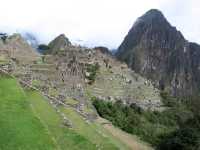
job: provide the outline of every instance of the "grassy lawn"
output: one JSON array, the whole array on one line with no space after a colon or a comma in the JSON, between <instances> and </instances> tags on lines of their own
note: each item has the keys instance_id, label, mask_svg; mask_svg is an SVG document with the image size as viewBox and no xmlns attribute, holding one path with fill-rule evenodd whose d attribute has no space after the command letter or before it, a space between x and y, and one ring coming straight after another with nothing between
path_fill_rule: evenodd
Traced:
<instances>
[{"instance_id":1,"label":"grassy lawn","mask_svg":"<svg viewBox=\"0 0 200 150\"><path fill-rule=\"evenodd\" d=\"M115 138L104 129L100 124L96 122L92 123L86 123L80 115L71 108L68 108L60 107L60 110L64 113L65 113L67 117L71 120L74 125L74 128L76 132L90 140L93 143L100 149L111 150L119 149L121 150L125 150L130 149L120 141L119 140Z\"/></svg>"},{"instance_id":2,"label":"grassy lawn","mask_svg":"<svg viewBox=\"0 0 200 150\"><path fill-rule=\"evenodd\" d=\"M9 61L5 56L0 56L0 66L1 64L5 64L9 63Z\"/></svg>"},{"instance_id":3,"label":"grassy lawn","mask_svg":"<svg viewBox=\"0 0 200 150\"><path fill-rule=\"evenodd\" d=\"M73 105L77 105L79 102L78 101L71 98L69 98L65 100L65 103L68 104Z\"/></svg>"},{"instance_id":4,"label":"grassy lawn","mask_svg":"<svg viewBox=\"0 0 200 150\"><path fill-rule=\"evenodd\" d=\"M84 137L71 130L64 126L61 118L56 112L41 95L34 91L28 91L24 92L18 84L15 79L4 77L0 77L0 150L69 150L81 150L79 149L88 150L92 150L96 149L95 145L90 142Z\"/></svg>"},{"instance_id":5,"label":"grassy lawn","mask_svg":"<svg viewBox=\"0 0 200 150\"><path fill-rule=\"evenodd\" d=\"M39 80L34 80L36 79L32 80L32 86L37 87L41 85L39 84L41 84Z\"/></svg>"},{"instance_id":6,"label":"grassy lawn","mask_svg":"<svg viewBox=\"0 0 200 150\"><path fill-rule=\"evenodd\" d=\"M57 94L59 94L57 90L53 88L50 88L49 91L49 95L55 97L59 95Z\"/></svg>"},{"instance_id":7,"label":"grassy lawn","mask_svg":"<svg viewBox=\"0 0 200 150\"><path fill-rule=\"evenodd\" d=\"M92 150L96 149L95 145L93 144L84 137L80 135L71 129L69 129L63 125L62 117L61 119L59 115L60 114L57 114L53 107L50 106L43 96L41 96L38 92L34 91L26 91L27 96L28 95L30 102L31 103L35 113L42 121L45 125L48 130L50 134L54 139L59 148L59 149L64 150L68 149L71 150L81 150L79 149L88 150Z\"/></svg>"},{"instance_id":8,"label":"grassy lawn","mask_svg":"<svg viewBox=\"0 0 200 150\"><path fill-rule=\"evenodd\" d=\"M4 77L0 77L0 150L54 150L56 149L56 145L55 143L50 136L47 130L42 124L39 119L35 116L27 99L22 90L17 83L15 79Z\"/></svg>"},{"instance_id":9,"label":"grassy lawn","mask_svg":"<svg viewBox=\"0 0 200 150\"><path fill-rule=\"evenodd\" d=\"M118 128L111 124L111 122L100 117L97 120L98 123L102 125L100 126L104 126L104 128L105 128L107 132L109 132L115 137L119 139L125 143L133 150L153 150L153 148L148 145L148 144L141 141L138 137L127 133Z\"/></svg>"}]
</instances>

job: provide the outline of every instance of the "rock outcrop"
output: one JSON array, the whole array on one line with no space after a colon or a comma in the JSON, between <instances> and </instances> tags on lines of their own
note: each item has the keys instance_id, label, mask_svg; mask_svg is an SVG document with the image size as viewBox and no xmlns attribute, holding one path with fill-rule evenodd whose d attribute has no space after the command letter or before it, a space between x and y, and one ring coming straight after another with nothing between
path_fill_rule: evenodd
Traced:
<instances>
[{"instance_id":1,"label":"rock outcrop","mask_svg":"<svg viewBox=\"0 0 200 150\"><path fill-rule=\"evenodd\" d=\"M116 55L121 61L125 61L128 65L130 67L138 73L154 81L155 85L161 89L169 91L172 95L177 96L190 96L195 94L199 92L200 82L200 77L199 79L200 71L200 46L197 44L188 42L178 30L169 23L162 13L158 10L152 9L139 18L137 20L120 46L117 51Z\"/></svg>"}]
</instances>

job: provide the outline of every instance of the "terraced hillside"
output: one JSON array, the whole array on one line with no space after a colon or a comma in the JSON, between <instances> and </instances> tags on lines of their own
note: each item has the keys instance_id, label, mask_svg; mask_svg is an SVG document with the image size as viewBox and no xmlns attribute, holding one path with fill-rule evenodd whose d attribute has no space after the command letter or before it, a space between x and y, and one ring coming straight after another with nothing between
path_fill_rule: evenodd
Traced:
<instances>
[{"instance_id":1,"label":"terraced hillside","mask_svg":"<svg viewBox=\"0 0 200 150\"><path fill-rule=\"evenodd\" d=\"M116 137L99 123L98 121L92 122L88 122L81 116L71 107L59 106L57 110L50 104L49 100L43 97L38 91L34 91L29 89L23 90L15 79L8 77L0 77L0 90L1 102L0 109L1 113L0 122L0 132L3 133L0 137L0 149L7 150L17 149L44 150L65 150L82 149L86 150L103 149L107 150L122 149L126 150L131 149L131 146L121 141L119 137ZM62 115L68 118L72 125L70 128L66 125ZM138 142L139 145L144 145Z\"/></svg>"},{"instance_id":2,"label":"terraced hillside","mask_svg":"<svg viewBox=\"0 0 200 150\"><path fill-rule=\"evenodd\" d=\"M79 149L83 148L86 149L95 149L95 145L93 144L84 137L73 131L69 129L64 127L63 123L61 118L56 112L38 93L31 91L24 92L22 88L18 84L15 79L8 78L2 77L4 78L0 78L1 85L0 86L1 106L0 129L1 134L0 139L0 149L6 150L21 149L25 150L26 149L35 150L33 149L42 150L51 150L59 149L57 150L66 149Z\"/></svg>"},{"instance_id":3,"label":"terraced hillside","mask_svg":"<svg viewBox=\"0 0 200 150\"><path fill-rule=\"evenodd\" d=\"M161 107L159 92L152 84L152 83L144 78L137 74L133 71L127 68L122 69L118 66L116 65L112 65L112 68L107 68L103 65L102 64L100 68L98 71L94 84L88 86L88 90L93 96L98 97L101 99L107 99L111 101L121 100L126 104L130 104L134 103L141 107L145 109L157 109Z\"/></svg>"},{"instance_id":4,"label":"terraced hillside","mask_svg":"<svg viewBox=\"0 0 200 150\"><path fill-rule=\"evenodd\" d=\"M111 123L98 122L98 115L90 100L93 96L102 98L106 100L114 101L121 100L128 105L135 103L145 109L160 109L161 103L158 90L153 87L152 83L128 69L126 65L116 60L109 54L102 52L101 49L91 49L70 45L54 54L34 56L34 60L27 61L12 58L9 56L1 55L0 73L7 74L13 78L8 78L2 77L2 86L0 92L2 98L7 97L8 92L12 94L11 100L15 100L15 89L23 98L16 97L20 104L26 102L25 110L29 113L31 117L36 118L39 129L31 125L33 121L29 120L20 127L14 126L8 126L8 131L11 130L7 136L18 137L17 134L21 135L20 140L13 139L11 147L7 146L10 142L5 142L5 146L9 149L27 149L25 145L32 147L35 136L46 137L42 140L37 139L39 143L37 146L37 140L34 148L29 148L30 150L43 148L42 145L47 145L47 149L71 150L76 149L82 149L86 150L101 149L109 150L120 149L124 150L129 149L135 149L135 142L140 146L135 150L152 149L144 144L120 130L119 132ZM10 105L11 110L8 110L9 113L16 109L14 103L9 103L7 107L2 107L5 109ZM36 132L29 135L28 131L24 133L24 129L32 131L37 130ZM122 139L121 136L129 138L129 142ZM9 114L16 118L17 113ZM16 120L12 120L13 124L17 125ZM2 117L2 123L7 121ZM13 86L5 83L12 82ZM19 146L18 141L24 143ZM104 125L109 123L109 128ZM24 122L22 115L21 121ZM120 134L112 132L115 131ZM34 137L28 137L32 135Z\"/></svg>"}]
</instances>

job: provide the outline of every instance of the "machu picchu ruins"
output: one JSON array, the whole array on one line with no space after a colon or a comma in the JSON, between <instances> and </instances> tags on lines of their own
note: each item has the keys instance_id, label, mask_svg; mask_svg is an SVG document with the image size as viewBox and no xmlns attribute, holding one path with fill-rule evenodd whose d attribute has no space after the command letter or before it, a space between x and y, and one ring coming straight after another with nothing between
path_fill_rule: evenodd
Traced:
<instances>
[{"instance_id":1,"label":"machu picchu ruins","mask_svg":"<svg viewBox=\"0 0 200 150\"><path fill-rule=\"evenodd\" d=\"M0 150L200 150L200 77L200 45L188 41L178 29L170 23L161 11L157 9L151 9L138 18L133 25L128 21L125 25L121 23L133 16L129 14L136 5L130 2L122 2L116 1L112 3L106 1L92 2L92 7L86 4L90 1L84 1L74 9L68 1L54 2L35 2L27 1L28 7L24 7L22 3L17 2L4 10L4 6L10 1L5 1L1 10L2 21L0 35ZM19 22L19 29L13 30L10 26L4 25L5 19L9 20L9 24L15 25L14 21L26 19L22 26ZM192 12L193 16L199 10L194 8ZM21 16L13 19L9 14ZM133 14L141 13L138 7ZM145 3L145 10L152 1ZM31 11L30 5L39 12ZM183 17L180 8L178 16ZM166 14L170 16L175 13L174 11ZM166 10L171 9L171 5L167 5ZM182 1L181 8L186 2ZM144 1L139 2L144 6ZM188 5L184 10L192 6ZM12 9L18 9L14 13ZM175 20L179 18L176 15ZM157 1L155 3L162 3Z\"/></svg>"},{"instance_id":2,"label":"machu picchu ruins","mask_svg":"<svg viewBox=\"0 0 200 150\"><path fill-rule=\"evenodd\" d=\"M77 111L90 115L91 112L95 116L96 114L88 100L89 99L88 95L97 97L103 99L113 101L122 100L125 104L129 105L133 103L145 109L160 109L162 105L160 98L158 89L154 88L150 81L146 80L127 67L127 65L118 61L108 53L102 52L101 48L90 49L71 45L69 41L64 35L61 35L50 43L53 53L43 55L35 52L30 46L30 53L35 54L28 61L20 60L20 56L13 54L12 56L6 55L8 63L10 69L7 71L22 81L36 88L45 94L53 97L59 101L67 103L68 99L72 99L78 103L76 104L67 104L77 109ZM96 65L99 66L96 73L94 83L90 84L90 80L87 78L94 72L88 72L88 66L92 67ZM29 53L22 53L23 57L26 57ZM0 50L1 54L5 53L5 50ZM23 40L25 47L27 47L27 43ZM13 36L12 36L7 38L12 40ZM22 37L16 36L17 40ZM1 68L3 69L4 65L2 64ZM11 43L10 46L16 45ZM57 50L55 52L55 45ZM56 46L58 43L59 47Z\"/></svg>"}]
</instances>

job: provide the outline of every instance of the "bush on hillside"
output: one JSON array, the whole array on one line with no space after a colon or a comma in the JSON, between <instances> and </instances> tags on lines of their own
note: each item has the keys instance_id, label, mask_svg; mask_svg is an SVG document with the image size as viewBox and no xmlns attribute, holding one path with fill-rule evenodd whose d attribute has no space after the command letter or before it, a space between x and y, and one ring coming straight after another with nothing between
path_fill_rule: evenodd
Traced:
<instances>
[{"instance_id":1,"label":"bush on hillside","mask_svg":"<svg viewBox=\"0 0 200 150\"><path fill-rule=\"evenodd\" d=\"M129 133L135 134L139 136L143 140L148 142L155 146L160 142L165 135L172 132L176 130L178 123L176 116L174 113L168 110L161 112L157 112L147 111L141 110L136 107L123 105L122 102L118 102L114 103L93 98L93 104L95 107L100 116L111 121L114 125Z\"/></svg>"},{"instance_id":2,"label":"bush on hillside","mask_svg":"<svg viewBox=\"0 0 200 150\"><path fill-rule=\"evenodd\" d=\"M51 48L49 46L44 44L41 44L37 47L42 50L47 50Z\"/></svg>"},{"instance_id":3,"label":"bush on hillside","mask_svg":"<svg viewBox=\"0 0 200 150\"><path fill-rule=\"evenodd\" d=\"M92 84L95 80L97 74L97 70L98 71L100 67L98 63L95 64L91 64L87 65L86 70L89 74L90 75L85 77L90 81L90 84Z\"/></svg>"},{"instance_id":4,"label":"bush on hillside","mask_svg":"<svg viewBox=\"0 0 200 150\"><path fill-rule=\"evenodd\" d=\"M193 98L191 97L188 101L187 99L187 104L188 108L192 111L192 116L190 113L190 117L184 117L186 116L184 111L182 110L180 114L181 117L182 115L182 119L183 120L179 121L179 129L176 130L170 134L167 135L159 144L157 148L157 150L200 150L200 113L199 107L200 101L198 97Z\"/></svg>"},{"instance_id":5,"label":"bush on hillside","mask_svg":"<svg viewBox=\"0 0 200 150\"><path fill-rule=\"evenodd\" d=\"M122 102L118 102L112 103L114 102L105 101L95 98L92 100L95 107L100 116L106 119L111 121L114 125L129 133L137 135L143 140L148 142L154 146L158 150L200 150L200 111L199 107L200 101L199 97L191 98L187 100L181 101L171 96L165 92L161 92L161 95L164 105L167 106L167 109L161 112L151 111L147 111L139 109L136 105L125 106Z\"/></svg>"},{"instance_id":6,"label":"bush on hillside","mask_svg":"<svg viewBox=\"0 0 200 150\"><path fill-rule=\"evenodd\" d=\"M40 44L38 47L39 52L41 52L43 54L47 54L50 49L50 47L49 46L44 44Z\"/></svg>"},{"instance_id":7,"label":"bush on hillside","mask_svg":"<svg viewBox=\"0 0 200 150\"><path fill-rule=\"evenodd\" d=\"M162 91L161 90L160 95L162 99L162 103L163 102L165 106L169 107L173 107L178 104L178 99L172 96L167 92L166 91Z\"/></svg>"},{"instance_id":8,"label":"bush on hillside","mask_svg":"<svg viewBox=\"0 0 200 150\"><path fill-rule=\"evenodd\" d=\"M165 137L163 141L161 142L157 148L157 150L199 150L200 148L200 128L196 128L193 126L184 126L186 127L181 127L181 128L177 130Z\"/></svg>"}]
</instances>

